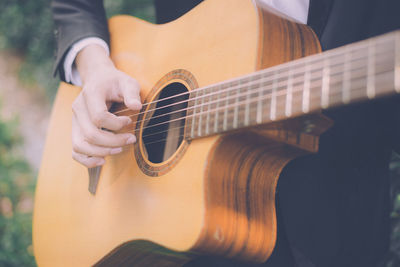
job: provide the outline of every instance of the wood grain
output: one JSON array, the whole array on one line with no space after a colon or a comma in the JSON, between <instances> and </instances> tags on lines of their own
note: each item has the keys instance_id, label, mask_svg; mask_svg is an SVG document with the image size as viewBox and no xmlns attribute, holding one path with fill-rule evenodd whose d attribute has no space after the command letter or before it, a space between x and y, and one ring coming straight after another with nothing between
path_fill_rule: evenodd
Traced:
<instances>
[{"instance_id":1,"label":"wood grain","mask_svg":"<svg viewBox=\"0 0 400 267\"><path fill-rule=\"evenodd\" d=\"M319 119L311 119L316 124L314 135L299 137L294 139L301 141L292 142L289 135L302 135L303 128L297 126L300 122L296 119L286 124L294 126L282 127L279 133L272 133L273 126L267 130L261 127L253 129L254 133L240 133L223 136L215 146L208 160L205 184L206 206L205 225L199 240L193 249L202 253L223 255L227 257L233 257L255 262L262 262L266 261L274 249L277 233L275 203L275 192L280 173L284 166L292 159L310 152L316 152L318 145L318 135L331 126L331 120L317 116ZM309 55L320 52L320 46L314 33L307 27L285 19L272 13L271 10L259 8L260 33L257 68L262 69ZM289 143L300 148L287 145ZM287 138L282 138L282 133ZM275 141L270 138L274 137Z\"/></svg>"},{"instance_id":2,"label":"wood grain","mask_svg":"<svg viewBox=\"0 0 400 267\"><path fill-rule=\"evenodd\" d=\"M241 133L227 136L221 139L214 149L209 159L207 172L206 187L207 204L206 209L206 221L201 237L193 250L208 254L212 253L254 262L262 262L268 259L274 248L276 236L275 190L279 175L284 166L293 158L305 154L304 150L297 149L284 144L269 140L258 135L250 133Z\"/></svg>"},{"instance_id":3,"label":"wood grain","mask_svg":"<svg viewBox=\"0 0 400 267\"><path fill-rule=\"evenodd\" d=\"M192 253L208 253L259 262L266 260L273 249L276 237L275 198L275 188L280 171L289 160L306 152L279 142L273 142L262 134L249 132L223 136L214 136L193 140L187 148L182 158L167 172L156 177L152 177L143 172L136 162L133 146L125 147L121 154L107 157L95 197L87 191L88 178L86 169L71 159L71 104L80 91L78 87L62 84L56 99L49 128L36 190L33 230L33 241L36 260L39 266L91 266L98 263L102 266L123 266L123 262L137 266L161 266L167 262L176 262L169 257L177 252ZM151 99L153 88L162 77L173 70L183 69L193 74L200 87L243 75L308 54L315 50L315 36L306 28L284 20L254 5L252 0L207 0L178 20L162 25L154 25L129 16L116 17L110 20L111 43L111 56L117 67L138 80L141 86L141 99ZM136 245L141 240L147 240L173 251L165 258L165 251L157 249L143 251ZM304 47L311 41L311 51ZM146 251L154 251L150 257ZM178 258L176 265L183 263Z\"/></svg>"}]
</instances>

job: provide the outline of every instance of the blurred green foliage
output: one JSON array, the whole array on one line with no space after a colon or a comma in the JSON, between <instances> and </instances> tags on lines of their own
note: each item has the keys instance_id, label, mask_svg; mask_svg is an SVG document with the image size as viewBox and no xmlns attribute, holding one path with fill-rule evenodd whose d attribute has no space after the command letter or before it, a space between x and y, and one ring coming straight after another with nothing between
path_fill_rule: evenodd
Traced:
<instances>
[{"instance_id":1,"label":"blurred green foliage","mask_svg":"<svg viewBox=\"0 0 400 267\"><path fill-rule=\"evenodd\" d=\"M104 0L104 4L108 18L109 17L119 14L125 14L132 15L151 22L155 22L155 11L152 0L136 0L132 1L122 0Z\"/></svg>"},{"instance_id":2,"label":"blurred green foliage","mask_svg":"<svg viewBox=\"0 0 400 267\"><path fill-rule=\"evenodd\" d=\"M21 140L17 134L17 120L5 121L0 116L0 266L27 266L35 266L32 254L31 226L32 220L31 206L34 188L34 175L19 151ZM50 0L0 0L0 50L11 50L19 55L24 59L24 63L21 67L19 75L23 82L31 84L37 84L41 87L45 88L51 101L56 91L58 80L52 78L51 72L54 52L53 23L51 17ZM391 165L393 211L391 216L392 224L391 246L386 263L382 266L391 267L400 266L400 157L394 155ZM119 14L130 14L149 21L154 21L154 9L151 0L104 0L108 16Z\"/></svg>"},{"instance_id":3,"label":"blurred green foliage","mask_svg":"<svg viewBox=\"0 0 400 267\"><path fill-rule=\"evenodd\" d=\"M37 0L33 1L27 0L0 0L0 50L7 49L11 49L25 59L19 74L22 81L29 84L38 84L45 89L50 100L54 97L58 83L57 79L52 78L52 70L55 41L53 35L53 24L50 7L50 0ZM108 16L119 14L129 14L134 15L146 20L154 21L154 9L151 0L121 1L123 0L106 0L104 3Z\"/></svg>"},{"instance_id":4,"label":"blurred green foliage","mask_svg":"<svg viewBox=\"0 0 400 267\"><path fill-rule=\"evenodd\" d=\"M28 164L23 158L19 150L22 140L17 134L17 120L5 121L0 116L0 266L8 266L12 267L23 266L35 266L32 249L32 241L31 237L32 233L32 218L33 192L35 180L31 170Z\"/></svg>"},{"instance_id":5,"label":"blurred green foliage","mask_svg":"<svg viewBox=\"0 0 400 267\"><path fill-rule=\"evenodd\" d=\"M33 256L32 245L32 209L35 175L20 152L22 140L17 133L18 120L6 121L0 117L0 267L22 267L36 266ZM58 79L52 78L52 70L54 50L53 23L50 8L50 0L0 0L0 50L10 51L20 56L23 60L19 73L20 80L32 87L44 87L51 102L58 86ZM119 14L132 14L146 20L154 21L154 9L151 0L122 1L118 0L106 0L105 5L108 16Z\"/></svg>"},{"instance_id":6,"label":"blurred green foliage","mask_svg":"<svg viewBox=\"0 0 400 267\"><path fill-rule=\"evenodd\" d=\"M52 58L54 49L53 26L49 5L50 0L37 0L33 1L25 0L0 0L0 49L11 49L23 58L25 63L21 66L20 77L23 82L31 84L38 84L46 89L51 99L54 95L55 89L57 86L57 81L51 78Z\"/></svg>"}]
</instances>

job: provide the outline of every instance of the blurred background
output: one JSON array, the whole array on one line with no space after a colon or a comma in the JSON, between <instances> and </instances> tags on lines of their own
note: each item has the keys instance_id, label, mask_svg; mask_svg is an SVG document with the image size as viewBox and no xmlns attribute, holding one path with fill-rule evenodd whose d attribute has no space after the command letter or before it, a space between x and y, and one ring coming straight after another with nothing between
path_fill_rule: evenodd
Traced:
<instances>
[{"instance_id":1,"label":"blurred background","mask_svg":"<svg viewBox=\"0 0 400 267\"><path fill-rule=\"evenodd\" d=\"M28 266L36 266L33 256L31 233L33 203L36 178L40 163L52 102L56 93L59 81L51 75L54 51L53 24L50 11L50 0L0 0L0 267ZM390 167L392 176L392 188L391 193L393 208L391 216L392 224L391 244L390 251L381 266L390 267L400 266L400 157L394 154ZM151 0L132 0L128 1L116 0L104 0L108 17L117 14L130 14L154 22L154 9Z\"/></svg>"},{"instance_id":2,"label":"blurred background","mask_svg":"<svg viewBox=\"0 0 400 267\"><path fill-rule=\"evenodd\" d=\"M40 164L52 102L56 94L59 80L52 77L52 68L54 52L54 45L53 24L50 8L50 0L0 0L0 267L23 267L36 266L33 255L32 238L32 213L36 178ZM154 21L154 9L151 0L122 1L118 0L104 0L108 16L119 14L130 14L149 21Z\"/></svg>"}]
</instances>

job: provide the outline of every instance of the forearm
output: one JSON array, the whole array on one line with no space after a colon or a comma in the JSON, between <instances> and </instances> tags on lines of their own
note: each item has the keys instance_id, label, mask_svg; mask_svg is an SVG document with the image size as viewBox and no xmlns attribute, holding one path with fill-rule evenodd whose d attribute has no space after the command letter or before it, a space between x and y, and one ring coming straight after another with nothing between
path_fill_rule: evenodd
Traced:
<instances>
[{"instance_id":1,"label":"forearm","mask_svg":"<svg viewBox=\"0 0 400 267\"><path fill-rule=\"evenodd\" d=\"M139 92L140 89L138 84L135 80L124 73L116 69L106 50L100 45L93 44L85 47L78 54L76 60L76 65L82 80L82 88L81 92L75 100L72 106L74 115L72 121L72 142L73 146L72 155L74 159L88 167L98 166L104 164L104 157L111 154L121 153L123 145L132 144L136 140L135 136L129 133L115 133L133 121L127 116L116 116L108 111L108 105L114 102L122 102L130 109L138 111L141 107Z\"/></svg>"},{"instance_id":2,"label":"forearm","mask_svg":"<svg viewBox=\"0 0 400 267\"><path fill-rule=\"evenodd\" d=\"M58 71L62 80L65 80L62 62L67 52L73 44L82 39L88 37L99 37L107 43L109 43L109 36L106 18L102 0L53 0L51 5L56 29L56 36L57 48L56 59L54 69L55 75Z\"/></svg>"},{"instance_id":3,"label":"forearm","mask_svg":"<svg viewBox=\"0 0 400 267\"><path fill-rule=\"evenodd\" d=\"M82 49L77 55L75 62L83 84L88 80L89 80L91 76L96 75L96 76L110 68L114 68L114 65L109 56L107 52L104 48L100 46L95 44L91 44Z\"/></svg>"}]
</instances>

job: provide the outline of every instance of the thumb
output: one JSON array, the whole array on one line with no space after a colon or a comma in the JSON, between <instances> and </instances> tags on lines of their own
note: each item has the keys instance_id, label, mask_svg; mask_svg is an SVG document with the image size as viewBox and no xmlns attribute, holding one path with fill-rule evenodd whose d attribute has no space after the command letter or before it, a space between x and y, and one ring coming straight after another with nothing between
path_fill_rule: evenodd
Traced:
<instances>
[{"instance_id":1,"label":"thumb","mask_svg":"<svg viewBox=\"0 0 400 267\"><path fill-rule=\"evenodd\" d=\"M142 107L142 105L140 97L140 86L138 82L134 79L129 77L128 79L124 79L120 81L120 89L123 96L124 102L125 105L129 108L133 110L140 110Z\"/></svg>"}]
</instances>

